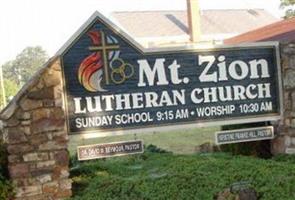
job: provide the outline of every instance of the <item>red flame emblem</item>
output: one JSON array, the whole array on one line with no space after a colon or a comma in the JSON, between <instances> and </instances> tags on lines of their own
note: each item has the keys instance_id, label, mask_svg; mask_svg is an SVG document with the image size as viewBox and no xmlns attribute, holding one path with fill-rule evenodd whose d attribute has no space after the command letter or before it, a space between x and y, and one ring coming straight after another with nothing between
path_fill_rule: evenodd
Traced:
<instances>
[{"instance_id":1,"label":"red flame emblem","mask_svg":"<svg viewBox=\"0 0 295 200\"><path fill-rule=\"evenodd\" d=\"M103 64L102 53L100 52L94 52L83 60L80 65L78 71L78 79L80 83L80 84L84 86L84 88L91 92L101 91L105 91L101 86L103 71ZM99 46L97 45L101 45L101 36L100 32L96 31L91 31L87 33L89 34L88 35L91 39L93 44Z\"/></svg>"}]
</instances>

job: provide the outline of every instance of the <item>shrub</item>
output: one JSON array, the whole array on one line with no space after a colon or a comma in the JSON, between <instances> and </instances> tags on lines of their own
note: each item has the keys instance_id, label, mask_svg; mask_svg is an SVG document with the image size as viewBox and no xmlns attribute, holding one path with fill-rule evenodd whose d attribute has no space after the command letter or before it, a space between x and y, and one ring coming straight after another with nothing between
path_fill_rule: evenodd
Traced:
<instances>
[{"instance_id":1,"label":"shrub","mask_svg":"<svg viewBox=\"0 0 295 200\"><path fill-rule=\"evenodd\" d=\"M149 144L145 149L146 152L157 153L170 153L170 152L160 148L155 145L151 144Z\"/></svg>"},{"instance_id":2,"label":"shrub","mask_svg":"<svg viewBox=\"0 0 295 200\"><path fill-rule=\"evenodd\" d=\"M79 162L77 154L72 155L70 156L70 160L69 164L70 168L73 168L79 165Z\"/></svg>"},{"instance_id":3,"label":"shrub","mask_svg":"<svg viewBox=\"0 0 295 200\"><path fill-rule=\"evenodd\" d=\"M228 152L234 155L239 155L254 156L262 158L270 158L272 157L271 150L271 145L269 140L263 140L265 141L260 141L248 142L229 144L221 145L220 147L221 151L226 152ZM232 130L237 129L250 128L264 126L266 125L264 121L260 123L244 124L232 125L224 126L223 125L222 130Z\"/></svg>"},{"instance_id":4,"label":"shrub","mask_svg":"<svg viewBox=\"0 0 295 200\"><path fill-rule=\"evenodd\" d=\"M8 180L8 176L7 163L8 165L7 158L7 154L5 146L2 141L1 139L0 141L0 200L4 200L11 199L13 198L14 194L12 183Z\"/></svg>"},{"instance_id":5,"label":"shrub","mask_svg":"<svg viewBox=\"0 0 295 200\"><path fill-rule=\"evenodd\" d=\"M0 169L1 175L3 175L7 177L8 177L7 165L8 163L7 159L7 155L6 148L1 139L0 140Z\"/></svg>"},{"instance_id":6,"label":"shrub","mask_svg":"<svg viewBox=\"0 0 295 200\"><path fill-rule=\"evenodd\" d=\"M105 161L99 160L81 163L79 173L72 174L72 178L74 182L74 194L71 200L103 200L107 199L118 200L132 199L137 200L188 199L212 200L214 196L230 187L235 194L241 190L249 188L256 191L258 199L263 200L288 200L295 199L295 173L294 156L286 156L267 160L250 157L240 156L233 156L224 153L180 155L152 153L148 152L148 159L144 160L140 159L132 160L130 156L107 159Z\"/></svg>"},{"instance_id":7,"label":"shrub","mask_svg":"<svg viewBox=\"0 0 295 200\"><path fill-rule=\"evenodd\" d=\"M7 178L2 176L1 174L0 177L0 198L1 200L5 200L12 199L14 195L14 190L12 184L8 179L7 181Z\"/></svg>"}]
</instances>

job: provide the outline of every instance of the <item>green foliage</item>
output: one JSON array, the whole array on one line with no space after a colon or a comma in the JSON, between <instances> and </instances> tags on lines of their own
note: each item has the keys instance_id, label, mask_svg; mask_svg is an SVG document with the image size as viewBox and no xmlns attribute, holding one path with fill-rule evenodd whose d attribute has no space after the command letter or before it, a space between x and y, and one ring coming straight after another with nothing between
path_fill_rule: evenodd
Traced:
<instances>
[{"instance_id":1,"label":"green foliage","mask_svg":"<svg viewBox=\"0 0 295 200\"><path fill-rule=\"evenodd\" d=\"M39 46L35 46L37 47L28 47L24 49L21 53L16 56L16 59L8 62L3 65L3 70L4 78L11 80L11 81L15 81L19 86L27 82L38 69L43 66L43 65L46 61L48 58L47 53Z\"/></svg>"},{"instance_id":2,"label":"green foliage","mask_svg":"<svg viewBox=\"0 0 295 200\"><path fill-rule=\"evenodd\" d=\"M7 154L6 149L3 143L0 140L0 171L2 175L6 174L7 158Z\"/></svg>"},{"instance_id":3,"label":"green foliage","mask_svg":"<svg viewBox=\"0 0 295 200\"><path fill-rule=\"evenodd\" d=\"M4 79L4 84L5 96L6 102L9 102L13 96L17 93L20 88L19 87L16 83L17 82L8 79ZM0 96L0 105L3 105L3 100L2 96L3 94L1 91Z\"/></svg>"},{"instance_id":4,"label":"green foliage","mask_svg":"<svg viewBox=\"0 0 295 200\"><path fill-rule=\"evenodd\" d=\"M14 97L23 84L24 84L29 80L40 67L42 67L48 58L47 53L39 46L34 47L29 47L25 48L22 52L17 55L15 59L7 62L2 66L3 72L4 86L6 103L12 98L10 97ZM0 107L3 108L3 90L0 93Z\"/></svg>"},{"instance_id":5,"label":"green foliage","mask_svg":"<svg viewBox=\"0 0 295 200\"><path fill-rule=\"evenodd\" d=\"M221 145L220 147L221 151L230 153L233 155L240 155L253 156L261 158L270 158L272 155L270 149L270 142L268 141L255 141L253 142L247 142L241 143L229 144Z\"/></svg>"},{"instance_id":6,"label":"green foliage","mask_svg":"<svg viewBox=\"0 0 295 200\"><path fill-rule=\"evenodd\" d=\"M290 6L290 5L294 5L295 4L295 0L281 0L281 5L279 6L283 7Z\"/></svg>"},{"instance_id":7,"label":"green foliage","mask_svg":"<svg viewBox=\"0 0 295 200\"><path fill-rule=\"evenodd\" d=\"M279 155L273 158L273 160L277 161L278 162L285 162L283 163L289 162L291 164L295 164L295 156L288 155L286 154L281 154L283 155Z\"/></svg>"},{"instance_id":8,"label":"green foliage","mask_svg":"<svg viewBox=\"0 0 295 200\"><path fill-rule=\"evenodd\" d=\"M294 16L295 16L295 9L294 11L295 0L281 0L280 8L285 10L285 17L284 17L285 19L290 18Z\"/></svg>"},{"instance_id":9,"label":"green foliage","mask_svg":"<svg viewBox=\"0 0 295 200\"><path fill-rule=\"evenodd\" d=\"M6 98L8 98L12 97L18 92L19 88L15 81L10 80L8 79L4 79L4 85L6 96Z\"/></svg>"},{"instance_id":10,"label":"green foliage","mask_svg":"<svg viewBox=\"0 0 295 200\"><path fill-rule=\"evenodd\" d=\"M0 139L0 200L3 200L12 199L12 198L14 194L12 183L8 180L7 161L7 154L6 149L4 145Z\"/></svg>"},{"instance_id":11,"label":"green foliage","mask_svg":"<svg viewBox=\"0 0 295 200\"><path fill-rule=\"evenodd\" d=\"M145 151L149 152L158 153L167 153L169 152L165 150L160 148L155 145L151 144L149 144L145 149Z\"/></svg>"},{"instance_id":12,"label":"green foliage","mask_svg":"<svg viewBox=\"0 0 295 200\"><path fill-rule=\"evenodd\" d=\"M10 181L6 180L8 179L4 177L0 174L0 200L5 200L12 199L14 195L14 190L12 185Z\"/></svg>"},{"instance_id":13,"label":"green foliage","mask_svg":"<svg viewBox=\"0 0 295 200\"><path fill-rule=\"evenodd\" d=\"M220 147L221 151L230 153L234 155L241 155L254 156L262 158L269 158L272 156L270 147L270 143L267 139L266 141L258 141L250 142L238 143L221 145ZM223 125L222 130L230 130L248 128L266 126L265 122L260 122L262 123L242 124L224 126Z\"/></svg>"},{"instance_id":14,"label":"green foliage","mask_svg":"<svg viewBox=\"0 0 295 200\"><path fill-rule=\"evenodd\" d=\"M70 164L69 162L70 168L77 166L78 165L79 165L78 157L77 154L73 154L75 155L71 155L70 158Z\"/></svg>"},{"instance_id":15,"label":"green foliage","mask_svg":"<svg viewBox=\"0 0 295 200\"><path fill-rule=\"evenodd\" d=\"M146 152L143 156L132 156L111 158L80 163L71 174L74 182L74 193L73 200L93 200L106 199L119 200L140 199L148 200L175 199L190 200L194 199L209 200L213 199L214 195L223 190L238 182L248 182L249 186L257 191L260 200L279 200L295 199L295 163L275 160L264 160L250 157L234 156L222 153L214 154L184 155L163 154ZM294 161L294 157L289 156L285 158L286 161L290 159Z\"/></svg>"}]
</instances>

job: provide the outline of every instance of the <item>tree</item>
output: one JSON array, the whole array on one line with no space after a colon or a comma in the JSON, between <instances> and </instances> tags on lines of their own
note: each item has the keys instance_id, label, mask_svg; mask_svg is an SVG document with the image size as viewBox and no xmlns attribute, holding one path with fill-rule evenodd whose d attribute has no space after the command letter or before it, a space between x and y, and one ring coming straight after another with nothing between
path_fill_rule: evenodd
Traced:
<instances>
[{"instance_id":1,"label":"tree","mask_svg":"<svg viewBox=\"0 0 295 200\"><path fill-rule=\"evenodd\" d=\"M285 19L290 18L294 16L295 16L295 9L294 11L295 0L281 0L280 8L283 9L285 9L285 17L284 17Z\"/></svg>"},{"instance_id":2,"label":"tree","mask_svg":"<svg viewBox=\"0 0 295 200\"><path fill-rule=\"evenodd\" d=\"M29 47L25 48L22 52L18 54L14 60L9 61L2 65L3 73L5 96L7 103L15 95L22 86L24 84L36 73L43 64L47 61L48 57L47 53L39 46L34 47ZM0 107L3 108L3 103L2 92L0 92Z\"/></svg>"},{"instance_id":3,"label":"tree","mask_svg":"<svg viewBox=\"0 0 295 200\"><path fill-rule=\"evenodd\" d=\"M28 47L24 49L21 53L17 55L15 60L9 61L3 65L3 70L4 78L6 78L17 83L17 85L21 86L29 80L40 67L45 63L48 58L47 52L43 50L41 46L37 46L35 47Z\"/></svg>"},{"instance_id":4,"label":"tree","mask_svg":"<svg viewBox=\"0 0 295 200\"><path fill-rule=\"evenodd\" d=\"M6 102L9 102L12 98L17 93L19 89L18 85L13 81L8 79L4 79L4 84L5 96ZM2 96L3 95L1 91L0 98L0 108L2 109L4 106L4 104Z\"/></svg>"}]
</instances>

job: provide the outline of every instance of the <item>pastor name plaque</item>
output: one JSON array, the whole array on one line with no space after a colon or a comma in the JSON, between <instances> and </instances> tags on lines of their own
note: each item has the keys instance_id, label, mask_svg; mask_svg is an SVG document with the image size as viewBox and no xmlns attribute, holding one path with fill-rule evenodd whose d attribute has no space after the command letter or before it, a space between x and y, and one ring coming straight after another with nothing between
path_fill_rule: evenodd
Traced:
<instances>
[{"instance_id":1,"label":"pastor name plaque","mask_svg":"<svg viewBox=\"0 0 295 200\"><path fill-rule=\"evenodd\" d=\"M244 142L254 141L265 140L269 140L274 138L273 126L268 126L266 127L260 127L244 129L240 129L227 131L216 132L215 135L215 142L220 145L223 144L235 143Z\"/></svg>"},{"instance_id":2,"label":"pastor name plaque","mask_svg":"<svg viewBox=\"0 0 295 200\"><path fill-rule=\"evenodd\" d=\"M140 139L136 141L125 141L112 143L98 144L83 146L78 146L77 148L78 160L88 160L102 158L120 156L134 154L143 153L144 149L143 147L143 143Z\"/></svg>"},{"instance_id":3,"label":"pastor name plaque","mask_svg":"<svg viewBox=\"0 0 295 200\"><path fill-rule=\"evenodd\" d=\"M94 133L98 136L128 133L133 129L139 131L147 128L156 129L166 126L174 126L181 127L185 125L194 126L198 125L205 126L211 124L215 125L279 120L282 112L280 67L279 62L278 43L260 43L229 47L223 46L208 48L203 48L191 46L155 49L144 49L118 27L102 16L96 13L69 42L62 54L62 68L64 79L65 101L69 134Z\"/></svg>"}]
</instances>

